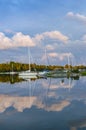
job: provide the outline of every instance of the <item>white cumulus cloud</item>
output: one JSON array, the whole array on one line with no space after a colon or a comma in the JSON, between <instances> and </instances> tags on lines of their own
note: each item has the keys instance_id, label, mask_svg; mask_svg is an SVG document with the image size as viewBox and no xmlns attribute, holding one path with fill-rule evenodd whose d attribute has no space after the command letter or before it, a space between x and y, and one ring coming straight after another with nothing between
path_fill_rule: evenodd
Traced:
<instances>
[{"instance_id":1,"label":"white cumulus cloud","mask_svg":"<svg viewBox=\"0 0 86 130\"><path fill-rule=\"evenodd\" d=\"M13 45L17 47L23 46L21 47L31 46L35 46L35 43L34 43L29 35L25 35L20 32L16 34L12 37Z\"/></svg>"},{"instance_id":2,"label":"white cumulus cloud","mask_svg":"<svg viewBox=\"0 0 86 130\"><path fill-rule=\"evenodd\" d=\"M35 44L32 39L29 35L25 35L20 32L16 33L13 37L10 38L5 35L4 33L0 32L0 49L5 49L17 47L22 47L31 46L35 46Z\"/></svg>"},{"instance_id":3,"label":"white cumulus cloud","mask_svg":"<svg viewBox=\"0 0 86 130\"><path fill-rule=\"evenodd\" d=\"M86 23L86 16L84 15L82 15L78 13L68 12L66 16L69 18L77 20L81 22Z\"/></svg>"},{"instance_id":4,"label":"white cumulus cloud","mask_svg":"<svg viewBox=\"0 0 86 130\"><path fill-rule=\"evenodd\" d=\"M31 47L36 46L40 43L38 42L42 43L42 40L46 40L46 38L51 39L58 40L62 42L63 43L67 43L67 42L69 38L58 31L52 31L50 32L46 32L39 34L38 34L33 37L32 37L29 35L24 35L23 33L19 32L15 33L12 37L7 37L4 33L0 32L0 49L5 49L18 47L22 47L33 46ZM49 45L46 47L51 50L52 48L53 50L53 46ZM7 31L9 31L8 29Z\"/></svg>"},{"instance_id":5,"label":"white cumulus cloud","mask_svg":"<svg viewBox=\"0 0 86 130\"><path fill-rule=\"evenodd\" d=\"M10 47L12 47L12 43L11 39L5 36L4 33L0 32L0 49L6 49Z\"/></svg>"},{"instance_id":6,"label":"white cumulus cloud","mask_svg":"<svg viewBox=\"0 0 86 130\"><path fill-rule=\"evenodd\" d=\"M51 31L49 32L45 32L41 34L37 34L34 38L35 41L39 41L39 42L47 38L61 41L61 42L66 43L68 42L69 38L61 33L62 32L56 31Z\"/></svg>"}]
</instances>

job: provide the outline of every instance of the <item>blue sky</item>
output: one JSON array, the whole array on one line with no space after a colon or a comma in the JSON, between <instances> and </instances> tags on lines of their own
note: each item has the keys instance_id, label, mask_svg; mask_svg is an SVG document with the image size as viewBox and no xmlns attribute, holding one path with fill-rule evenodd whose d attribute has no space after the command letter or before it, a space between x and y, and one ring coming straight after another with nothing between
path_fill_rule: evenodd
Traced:
<instances>
[{"instance_id":1,"label":"blue sky","mask_svg":"<svg viewBox=\"0 0 86 130\"><path fill-rule=\"evenodd\" d=\"M28 62L28 47L31 46L32 62L36 62L40 64L47 64L47 62L45 56L45 47L47 51L47 54L50 64L58 64L63 65L67 63L67 60L69 56L70 58L70 62L72 62L72 64L85 64L86 66L86 61L85 57L86 53L85 51L86 45L86 9L85 4L86 6L86 0L0 0L0 53L0 62L7 62L11 60L16 61L24 62Z\"/></svg>"}]
</instances>

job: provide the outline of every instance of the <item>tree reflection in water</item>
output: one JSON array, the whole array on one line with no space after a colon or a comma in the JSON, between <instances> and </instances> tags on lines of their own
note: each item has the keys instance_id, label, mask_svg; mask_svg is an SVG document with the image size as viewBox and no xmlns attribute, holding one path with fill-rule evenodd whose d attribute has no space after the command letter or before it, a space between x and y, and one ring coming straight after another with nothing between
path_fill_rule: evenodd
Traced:
<instances>
[{"instance_id":1,"label":"tree reflection in water","mask_svg":"<svg viewBox=\"0 0 86 130\"><path fill-rule=\"evenodd\" d=\"M10 82L8 83L13 84L17 82L17 83L25 80L19 78L18 75L0 75L0 82Z\"/></svg>"}]
</instances>

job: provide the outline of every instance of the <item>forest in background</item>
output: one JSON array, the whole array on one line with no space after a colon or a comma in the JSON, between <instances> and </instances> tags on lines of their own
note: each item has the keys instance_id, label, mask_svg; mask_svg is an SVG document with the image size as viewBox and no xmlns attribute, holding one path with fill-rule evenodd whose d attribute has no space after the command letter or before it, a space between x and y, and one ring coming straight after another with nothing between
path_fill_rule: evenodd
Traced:
<instances>
[{"instance_id":1,"label":"forest in background","mask_svg":"<svg viewBox=\"0 0 86 130\"><path fill-rule=\"evenodd\" d=\"M31 71L35 71L36 70L37 71L50 70L48 71L57 70L55 69L59 70L70 69L71 71L75 71L76 72L86 70L86 66L82 65L78 65L74 66L70 65L67 64L63 66L59 65L51 65L45 66L47 65L41 65L40 63L40 65L33 63L34 64L30 64L31 70ZM12 62L4 63L0 63L0 72L4 72L17 71L15 72L25 71L29 69L29 64L24 63L20 63L11 61Z\"/></svg>"}]
</instances>

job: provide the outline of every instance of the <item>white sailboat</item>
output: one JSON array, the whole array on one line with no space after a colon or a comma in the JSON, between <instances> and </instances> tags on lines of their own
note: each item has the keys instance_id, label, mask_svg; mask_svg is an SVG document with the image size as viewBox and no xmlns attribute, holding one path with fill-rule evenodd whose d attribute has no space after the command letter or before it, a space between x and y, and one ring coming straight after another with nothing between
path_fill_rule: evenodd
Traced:
<instances>
[{"instance_id":1,"label":"white sailboat","mask_svg":"<svg viewBox=\"0 0 86 130\"><path fill-rule=\"evenodd\" d=\"M43 71L38 73L37 76L40 78L47 78L46 74L49 72L45 70ZM47 51L45 46L45 57L45 58L49 58L47 56L47 52L46 51Z\"/></svg>"},{"instance_id":2,"label":"white sailboat","mask_svg":"<svg viewBox=\"0 0 86 130\"><path fill-rule=\"evenodd\" d=\"M29 70L25 71L19 73L19 77L24 79L28 79L37 78L37 74L39 74L35 71L31 71L30 60L31 56L30 55L30 47L28 51L29 55Z\"/></svg>"},{"instance_id":3,"label":"white sailboat","mask_svg":"<svg viewBox=\"0 0 86 130\"><path fill-rule=\"evenodd\" d=\"M25 79L37 78L37 72L32 72L29 70L22 72L19 73L19 77Z\"/></svg>"},{"instance_id":4,"label":"white sailboat","mask_svg":"<svg viewBox=\"0 0 86 130\"><path fill-rule=\"evenodd\" d=\"M14 75L18 73L14 71L13 68L13 62L12 64L12 69L9 73L10 75Z\"/></svg>"}]
</instances>

